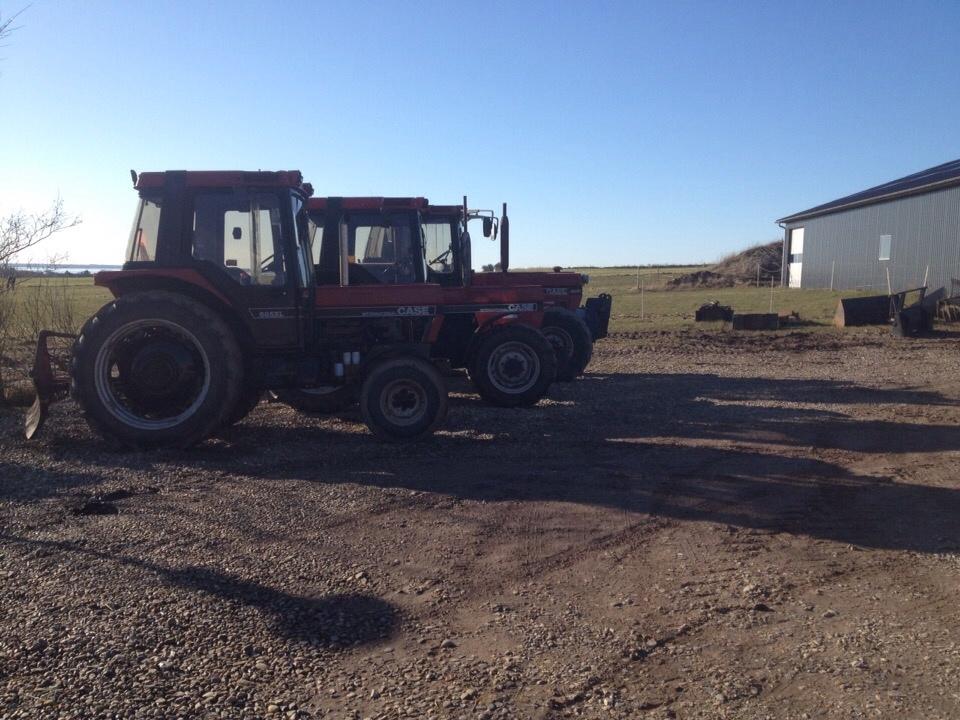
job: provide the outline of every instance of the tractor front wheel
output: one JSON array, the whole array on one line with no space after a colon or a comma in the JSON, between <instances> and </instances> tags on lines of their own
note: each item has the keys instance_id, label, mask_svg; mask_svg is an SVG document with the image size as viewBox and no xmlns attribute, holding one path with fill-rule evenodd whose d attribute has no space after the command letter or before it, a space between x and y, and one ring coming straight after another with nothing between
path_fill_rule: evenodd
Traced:
<instances>
[{"instance_id":1,"label":"tractor front wheel","mask_svg":"<svg viewBox=\"0 0 960 720\"><path fill-rule=\"evenodd\" d=\"M430 363L415 357L403 357L383 361L375 365L369 372L361 388L360 405L363 418L370 430L381 439L393 441L408 441L420 439L432 433L443 421L447 412L447 390L442 376Z\"/></svg>"},{"instance_id":2,"label":"tractor front wheel","mask_svg":"<svg viewBox=\"0 0 960 720\"><path fill-rule=\"evenodd\" d=\"M218 430L238 405L243 381L243 365L240 349L229 327L209 308L180 294L161 291L150 291L122 296L99 310L84 326L74 346L71 374L71 392L91 426L106 439L128 448L187 447L205 439Z\"/></svg>"},{"instance_id":3,"label":"tractor front wheel","mask_svg":"<svg viewBox=\"0 0 960 720\"><path fill-rule=\"evenodd\" d=\"M531 327L516 324L503 326L491 331L480 341L470 367L470 377L482 398L488 402L499 407L517 407L534 405L545 395L556 376L557 362L555 351L549 341L537 330Z\"/></svg>"},{"instance_id":4,"label":"tractor front wheel","mask_svg":"<svg viewBox=\"0 0 960 720\"><path fill-rule=\"evenodd\" d=\"M571 382L582 374L592 358L593 345L591 333L585 322L576 314L565 308L551 308L545 312L543 324L541 331L553 347L557 358L557 380L561 382Z\"/></svg>"}]
</instances>

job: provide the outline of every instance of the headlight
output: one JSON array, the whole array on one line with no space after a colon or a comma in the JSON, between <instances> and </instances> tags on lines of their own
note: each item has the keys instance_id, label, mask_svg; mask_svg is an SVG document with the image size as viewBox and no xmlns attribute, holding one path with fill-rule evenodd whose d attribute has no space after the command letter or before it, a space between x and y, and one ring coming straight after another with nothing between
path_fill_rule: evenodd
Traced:
<instances>
[{"instance_id":1,"label":"headlight","mask_svg":"<svg viewBox=\"0 0 960 720\"><path fill-rule=\"evenodd\" d=\"M589 283L590 281L590 276L587 274L581 274L580 277L582 284L585 285Z\"/></svg>"}]
</instances>

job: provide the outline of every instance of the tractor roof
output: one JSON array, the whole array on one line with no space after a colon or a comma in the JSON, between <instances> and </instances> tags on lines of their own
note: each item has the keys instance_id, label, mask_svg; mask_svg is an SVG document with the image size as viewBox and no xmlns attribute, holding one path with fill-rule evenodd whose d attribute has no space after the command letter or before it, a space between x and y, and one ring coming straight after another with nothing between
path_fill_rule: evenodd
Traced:
<instances>
[{"instance_id":1,"label":"tractor roof","mask_svg":"<svg viewBox=\"0 0 960 720\"><path fill-rule=\"evenodd\" d=\"M389 210L423 210L429 205L428 200L422 197L343 197L339 198L313 197L307 203L308 210L315 211L323 211L334 201L338 201L343 209L380 211Z\"/></svg>"},{"instance_id":2,"label":"tractor roof","mask_svg":"<svg viewBox=\"0 0 960 720\"><path fill-rule=\"evenodd\" d=\"M209 187L213 188L232 187L278 187L299 188L304 187L302 173L297 170L285 171L182 171L148 172L140 173L135 180L135 188L139 190L165 187L168 177L175 174L182 174L185 178L185 186L190 187Z\"/></svg>"}]
</instances>

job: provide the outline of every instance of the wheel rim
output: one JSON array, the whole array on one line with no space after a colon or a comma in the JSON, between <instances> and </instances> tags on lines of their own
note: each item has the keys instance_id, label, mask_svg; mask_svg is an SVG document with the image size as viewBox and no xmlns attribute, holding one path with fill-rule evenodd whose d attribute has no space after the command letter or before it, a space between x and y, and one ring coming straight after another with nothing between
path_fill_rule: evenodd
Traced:
<instances>
[{"instance_id":1,"label":"wheel rim","mask_svg":"<svg viewBox=\"0 0 960 720\"><path fill-rule=\"evenodd\" d=\"M124 325L110 335L97 352L94 370L95 390L103 406L116 418L125 424L136 429L157 431L171 428L183 422L194 414L207 397L210 387L210 363L202 346L194 335L180 326L162 319L145 319Z\"/></svg>"},{"instance_id":2,"label":"wheel rim","mask_svg":"<svg viewBox=\"0 0 960 720\"><path fill-rule=\"evenodd\" d=\"M518 341L511 341L499 345L491 354L487 363L487 374L490 381L497 390L510 394L518 394L526 392L536 384L540 374L540 361L536 352L528 344Z\"/></svg>"},{"instance_id":3,"label":"wheel rim","mask_svg":"<svg viewBox=\"0 0 960 720\"><path fill-rule=\"evenodd\" d=\"M427 394L425 389L421 384L409 379L404 378L391 381L383 389L380 396L380 408L383 415L391 424L398 426L410 426L422 420L427 410Z\"/></svg>"},{"instance_id":4,"label":"wheel rim","mask_svg":"<svg viewBox=\"0 0 960 720\"><path fill-rule=\"evenodd\" d=\"M541 328L541 332L551 344L557 356L558 360L563 361L573 357L574 349L574 342L570 333L566 330L558 326L549 326Z\"/></svg>"}]
</instances>

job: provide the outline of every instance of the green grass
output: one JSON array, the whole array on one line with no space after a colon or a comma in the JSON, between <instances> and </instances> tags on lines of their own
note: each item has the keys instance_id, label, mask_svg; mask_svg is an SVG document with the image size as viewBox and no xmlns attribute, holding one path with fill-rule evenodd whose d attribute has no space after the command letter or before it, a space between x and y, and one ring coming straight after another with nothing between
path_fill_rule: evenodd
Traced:
<instances>
[{"instance_id":1,"label":"green grass","mask_svg":"<svg viewBox=\"0 0 960 720\"><path fill-rule=\"evenodd\" d=\"M45 288L51 288L55 290L61 288L72 303L73 313L80 324L112 298L111 293L105 288L94 285L92 277L82 277L60 278L53 277L19 279L13 297L17 307L15 311L21 311L30 301L29 294L43 292Z\"/></svg>"},{"instance_id":2,"label":"green grass","mask_svg":"<svg viewBox=\"0 0 960 720\"><path fill-rule=\"evenodd\" d=\"M644 287L643 293L637 290L637 275L635 270L623 268L585 268L579 270L591 276L585 291L588 296L604 292L609 293L614 297L611 331L629 331L693 326L694 311L703 303L713 300L732 307L739 312L769 312L772 304L773 311L781 313L798 312L802 320L821 326L830 326L839 298L857 293L822 290L801 290L775 287L772 292L770 288L740 287L716 289L693 289L665 290L664 283L671 278L698 268L641 268L641 280ZM73 313L79 325L110 299L110 293L104 288L95 286L91 278L32 278L18 282L14 298L17 303L26 302L29 293L39 292L39 284L61 284L73 303Z\"/></svg>"},{"instance_id":3,"label":"green grass","mask_svg":"<svg viewBox=\"0 0 960 720\"><path fill-rule=\"evenodd\" d=\"M838 301L842 297L865 293L799 289L742 286L733 288L703 289L699 288L669 290L664 288L665 281L671 277L693 271L698 268L640 269L643 292L637 289L637 274L634 269L582 269L592 279L585 289L585 295L593 296L603 292L613 295L613 307L610 330L618 332L695 326L694 313L701 304L714 300L732 307L738 312L777 312L781 314L797 312L802 321L813 323L810 327L826 327L831 325Z\"/></svg>"}]
</instances>

